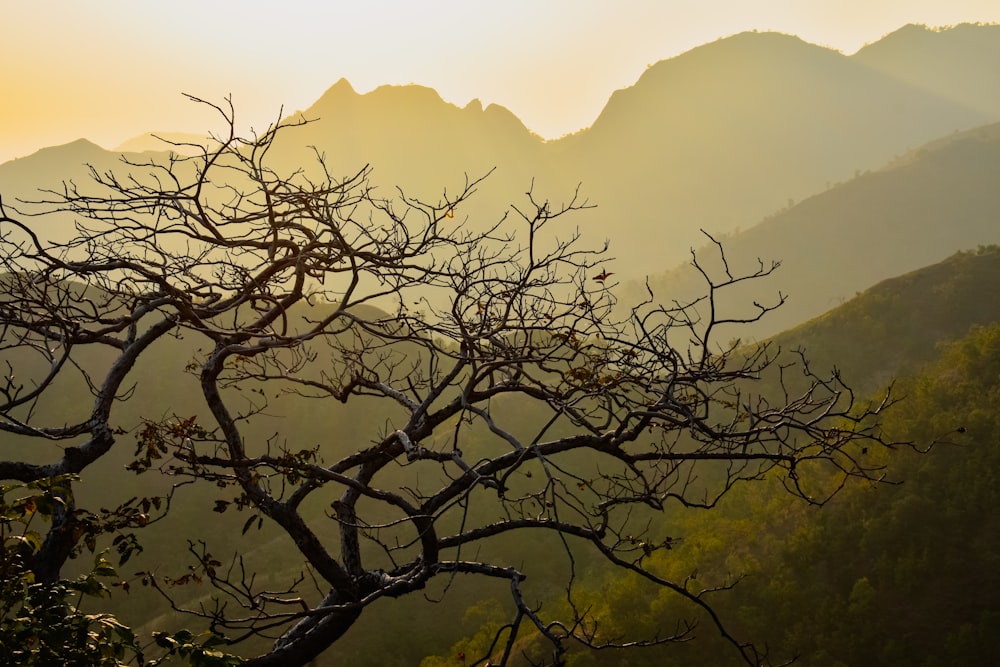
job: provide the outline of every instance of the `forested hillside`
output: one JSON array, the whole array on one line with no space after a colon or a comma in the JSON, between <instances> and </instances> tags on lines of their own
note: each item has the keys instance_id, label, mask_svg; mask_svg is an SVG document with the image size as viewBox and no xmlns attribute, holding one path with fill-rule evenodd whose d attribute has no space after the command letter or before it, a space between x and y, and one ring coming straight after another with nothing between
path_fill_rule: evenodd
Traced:
<instances>
[{"instance_id":1,"label":"forested hillside","mask_svg":"<svg viewBox=\"0 0 1000 667\"><path fill-rule=\"evenodd\" d=\"M884 484L850 484L820 511L805 503L789 506L780 485L740 489L714 513L698 512L666 519L681 538L674 550L653 556L662 571L686 577L696 590L740 580L733 590L712 596L734 632L766 642L778 656L799 656L798 664L815 666L912 665L929 666L994 664L1000 656L993 639L1000 630L1000 608L997 603L1000 526L995 512L1000 464L1000 307L990 296L1000 287L1000 249L993 247L954 256L947 261L879 285L820 318L775 338L785 349L803 345L817 363L837 362L844 375L868 393L900 376L891 393L901 401L890 410L883 426L893 440L921 443L931 451L920 455L902 448L879 459L888 467ZM675 629L667 620L693 613L670 593L652 594L638 577L594 573L576 603L592 610L594 629L607 638L627 639ZM698 642L632 652L580 653L571 665L737 665L730 646L718 643L703 616ZM455 645L453 653L483 649L483 635ZM489 618L479 606L468 614L470 623ZM447 654L424 661L425 667L449 664ZM530 655L536 648L527 640L522 646Z\"/></svg>"}]
</instances>

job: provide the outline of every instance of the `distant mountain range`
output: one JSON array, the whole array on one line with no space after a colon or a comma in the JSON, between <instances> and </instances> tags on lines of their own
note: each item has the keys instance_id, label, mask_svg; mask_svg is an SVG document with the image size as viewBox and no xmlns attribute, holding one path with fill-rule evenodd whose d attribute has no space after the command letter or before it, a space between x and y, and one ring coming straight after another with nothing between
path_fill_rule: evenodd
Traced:
<instances>
[{"instance_id":1,"label":"distant mountain range","mask_svg":"<svg viewBox=\"0 0 1000 667\"><path fill-rule=\"evenodd\" d=\"M817 316L877 282L940 261L959 250L1000 242L1000 187L996 186L1000 167L1000 124L991 124L932 142L878 170L868 172L774 215L746 230L721 239L733 271L751 271L759 267L758 259L782 261L782 266L771 276L735 287L721 303L733 309L776 298L779 291L789 297L786 303L755 326L740 328L739 335L763 338ZM650 281L655 293L662 299L693 295L704 283L691 266L686 264L654 276ZM716 249L704 243L698 251L699 260L720 273ZM626 291L625 302L641 298L646 288L635 281Z\"/></svg>"},{"instance_id":2,"label":"distant mountain range","mask_svg":"<svg viewBox=\"0 0 1000 667\"><path fill-rule=\"evenodd\" d=\"M725 236L734 256L783 258L791 303L808 300L811 316L873 282L979 244L997 242L1000 228L991 222L996 198L990 193L995 141L956 133L1000 120L1000 26L961 25L944 31L909 25L850 56L778 33L744 33L708 44L651 66L632 87L615 92L592 127L556 141L543 141L506 109L473 101L463 109L444 102L434 90L417 86L385 86L362 96L342 79L309 108L291 115L316 121L289 131L273 153L275 167L292 170L312 159L310 145L324 153L333 173L347 174L372 164L374 183L430 200L497 167L464 214L493 221L532 186L537 197L565 202L580 183L582 195L599 206L567 222L567 235L576 225L594 246L611 239L612 269L622 280L660 273L686 260L689 248L704 242L698 228ZM113 168L117 155L81 140L0 165L0 191L7 201L66 179L85 179L84 160L101 169ZM149 137L122 144L121 149L147 150ZM911 152L940 137L950 137L944 147ZM792 270L797 263L810 267L815 277L807 280ZM815 293L808 280L830 283ZM866 174L895 160L896 167Z\"/></svg>"},{"instance_id":3,"label":"distant mountain range","mask_svg":"<svg viewBox=\"0 0 1000 667\"><path fill-rule=\"evenodd\" d=\"M878 167L892 157L947 133L1000 119L1000 104L989 109L973 108L967 101L974 94L933 87L937 80L917 82L872 66L865 61L776 33L745 33L701 47L650 68L633 87L615 93L593 127L553 146L566 154L566 165L580 165L586 189L615 212L615 251L647 270L661 256L673 262L696 241L697 228L723 233L755 223L759 218L865 170ZM951 59L957 79L966 66L981 72L980 53L962 52ZM885 54L905 61L915 48L906 37L890 39ZM1000 79L984 77L968 84L1000 91ZM981 28L1000 46L1000 28ZM929 39L948 40L949 34L923 31ZM992 57L992 67L1000 68L1000 58Z\"/></svg>"}]
</instances>

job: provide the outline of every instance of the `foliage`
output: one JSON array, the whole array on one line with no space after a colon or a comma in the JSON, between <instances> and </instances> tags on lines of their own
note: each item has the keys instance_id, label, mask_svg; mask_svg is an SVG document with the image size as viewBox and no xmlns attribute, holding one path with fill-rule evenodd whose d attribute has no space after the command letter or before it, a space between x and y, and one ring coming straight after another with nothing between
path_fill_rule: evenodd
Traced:
<instances>
[{"instance_id":1,"label":"foliage","mask_svg":"<svg viewBox=\"0 0 1000 667\"><path fill-rule=\"evenodd\" d=\"M905 485L851 485L820 514L781 502L778 484L732 493L712 516L688 517L677 530L684 538L671 553L658 555L656 567L683 573L699 584L732 572L745 578L716 608L734 627L800 657L803 664L827 666L872 664L933 667L958 664L994 664L998 658L994 639L1000 613L993 593L999 588L1000 526L994 513L983 510L999 503L996 478L1000 471L1000 416L994 408L1000 398L1000 324L973 328L967 336L943 347L937 360L920 374L899 384L908 397L883 423L898 439L938 439L931 455L895 457L892 477L906 479ZM602 585L580 591L578 601L589 605L596 626L616 637L668 614L676 614L675 602L616 573L605 573ZM630 654L604 654L601 665L716 665L730 662L712 641L699 641L696 645ZM583 654L572 657L567 664L589 664Z\"/></svg>"},{"instance_id":2,"label":"foliage","mask_svg":"<svg viewBox=\"0 0 1000 667\"><path fill-rule=\"evenodd\" d=\"M758 638L809 665L938 665L995 663L996 603L1000 527L987 509L998 504L996 477L1000 472L1000 422L995 407L1000 399L1000 314L981 288L995 283L1000 257L995 246L957 255L940 264L882 284L817 320L780 336L786 346L807 345L811 358L836 359L861 386L875 386L889 373L912 374L898 383L897 392L906 397L882 424L899 441L938 442L928 456L893 455L888 479L906 483L850 486L821 513L785 502L778 484L741 488L728 495L714 513L669 518L672 533L682 537L671 551L657 554L655 567L678 580L686 576L700 587L742 575L741 584L714 605L736 631ZM655 620L678 615L676 602L615 572L588 572L576 598L590 609L597 626L611 635L645 629ZM731 659L704 632L697 643L623 654L601 653L601 665L727 665ZM568 663L590 664L587 654L573 654ZM544 604L560 604L558 594Z\"/></svg>"},{"instance_id":3,"label":"foliage","mask_svg":"<svg viewBox=\"0 0 1000 667\"><path fill-rule=\"evenodd\" d=\"M165 632L154 633L155 643L163 649L159 658L147 660L135 632L111 613L86 613L83 608L86 600L111 597L109 585L128 591L128 583L119 580L117 571L102 553L95 554L92 567L74 579L62 579L52 582L38 582L29 565L43 544L43 525L68 508L69 482L75 481L74 476L61 476L32 482L8 484L0 488L0 534L4 542L0 556L0 658L4 664L23 665L121 666L134 664L155 667L175 655L194 667L228 667L242 663L241 659L217 649L225 640L211 632L198 638L186 629L172 635Z\"/></svg>"},{"instance_id":4,"label":"foliage","mask_svg":"<svg viewBox=\"0 0 1000 667\"><path fill-rule=\"evenodd\" d=\"M72 580L59 580L51 583L37 582L29 565L32 558L42 547L44 523L50 521L65 505L66 478L57 477L23 484L8 484L0 488L0 533L3 539L3 547L0 553L0 606L0 657L5 664L30 665L126 665L134 658L142 659L142 653L133 631L108 613L85 613L82 608L85 599L107 596L110 592L105 582L116 578L116 571L102 554L96 555L91 570Z\"/></svg>"},{"instance_id":5,"label":"foliage","mask_svg":"<svg viewBox=\"0 0 1000 667\"><path fill-rule=\"evenodd\" d=\"M151 667L157 665L173 656L177 656L193 667L231 667L244 663L243 659L220 650L219 646L228 645L228 641L213 632L207 632L197 635L187 630L182 630L172 634L165 632L153 632L153 638L156 645L165 650L164 656L158 660L152 662Z\"/></svg>"}]
</instances>

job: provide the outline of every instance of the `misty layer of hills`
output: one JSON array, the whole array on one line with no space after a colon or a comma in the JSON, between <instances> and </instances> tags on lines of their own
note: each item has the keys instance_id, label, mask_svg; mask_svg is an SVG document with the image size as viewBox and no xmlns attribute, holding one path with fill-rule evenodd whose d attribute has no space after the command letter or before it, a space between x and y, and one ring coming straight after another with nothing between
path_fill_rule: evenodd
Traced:
<instances>
[{"instance_id":1,"label":"misty layer of hills","mask_svg":"<svg viewBox=\"0 0 1000 667\"><path fill-rule=\"evenodd\" d=\"M998 204L990 179L1000 151L997 130L987 125L1000 119L1000 26L961 25L944 31L909 25L849 56L778 33L746 33L725 38L649 67L632 87L615 92L592 127L555 141L542 141L505 108L472 102L462 109L443 101L434 90L418 86L385 86L362 96L341 79L308 109L288 116L316 121L289 131L273 155L276 169L290 171L314 159L310 145L324 153L333 174L353 174L366 163L372 165L374 182L392 193L397 185L413 196L436 200L443 191L496 168L465 214L495 220L530 187L538 198L567 202L576 189L597 208L579 213L566 227L578 226L592 246L611 240L610 267L623 282L652 276L654 284L670 285L675 278L661 274L688 260L690 248L706 242L699 229L727 238L726 245L735 260L780 259L787 265L773 285L791 297L784 318L761 336L817 314L876 281L941 259L956 251L1000 240L989 222ZM114 168L118 155L82 140L0 165L0 187L7 202L68 179L85 180L84 161L100 169ZM150 136L125 143L123 149L151 148Z\"/></svg>"},{"instance_id":2,"label":"misty layer of hills","mask_svg":"<svg viewBox=\"0 0 1000 667\"><path fill-rule=\"evenodd\" d=\"M734 271L752 271L759 267L758 258L781 260L781 267L769 277L736 287L723 300L733 308L746 308L755 301L774 302L779 292L789 297L786 303L763 321L734 333L746 338L765 338L824 312L876 282L939 261L954 252L1000 241L1000 193L995 176L1000 173L1000 123L954 134L913 151L881 169L868 172L773 215L742 232L720 238ZM687 263L652 277L650 283L656 295L692 295L703 288L703 281ZM697 249L699 260L720 272L717 251L705 244ZM625 301L640 299L646 289L635 283L626 292Z\"/></svg>"}]
</instances>

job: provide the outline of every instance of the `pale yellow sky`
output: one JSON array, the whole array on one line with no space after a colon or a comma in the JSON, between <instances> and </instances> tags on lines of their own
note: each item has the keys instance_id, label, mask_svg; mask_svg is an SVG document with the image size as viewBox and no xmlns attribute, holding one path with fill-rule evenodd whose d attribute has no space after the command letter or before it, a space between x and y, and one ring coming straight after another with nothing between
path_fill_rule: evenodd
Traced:
<instances>
[{"instance_id":1,"label":"pale yellow sky","mask_svg":"<svg viewBox=\"0 0 1000 667\"><path fill-rule=\"evenodd\" d=\"M551 139L591 124L613 90L633 84L647 65L718 38L751 29L782 31L850 53L909 22L938 26L966 22L1000 22L999 0L500 0L389 0L349 1L176 0L160 3L116 0L11 2L0 4L0 162L84 136L108 148L149 130L205 132L217 124L204 108L185 101L182 91L217 101L231 93L242 121L260 126L275 118L283 104L286 112L306 107L343 76L361 93L383 84L417 83L435 88L445 100L464 106L472 98L508 107L535 132Z\"/></svg>"}]
</instances>

